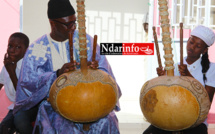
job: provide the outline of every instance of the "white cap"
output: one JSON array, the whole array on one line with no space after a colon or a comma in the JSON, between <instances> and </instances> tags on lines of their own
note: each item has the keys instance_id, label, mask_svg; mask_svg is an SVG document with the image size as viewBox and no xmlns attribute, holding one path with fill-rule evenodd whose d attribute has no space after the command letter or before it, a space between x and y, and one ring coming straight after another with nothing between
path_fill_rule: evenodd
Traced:
<instances>
[{"instance_id":1,"label":"white cap","mask_svg":"<svg viewBox=\"0 0 215 134\"><path fill-rule=\"evenodd\" d=\"M214 43L215 39L215 34L212 30L212 29L209 28L201 25L200 25L196 27L192 30L191 35L195 36L199 38L205 42L208 46L210 46Z\"/></svg>"}]
</instances>

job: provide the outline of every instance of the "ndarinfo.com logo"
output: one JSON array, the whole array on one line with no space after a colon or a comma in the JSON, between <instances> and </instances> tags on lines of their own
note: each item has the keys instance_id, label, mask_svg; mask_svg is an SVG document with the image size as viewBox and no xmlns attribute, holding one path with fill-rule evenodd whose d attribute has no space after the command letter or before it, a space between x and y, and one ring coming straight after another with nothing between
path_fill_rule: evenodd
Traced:
<instances>
[{"instance_id":1,"label":"ndarinfo.com logo","mask_svg":"<svg viewBox=\"0 0 215 134\"><path fill-rule=\"evenodd\" d=\"M103 55L154 55L154 43L100 43L100 54Z\"/></svg>"}]
</instances>

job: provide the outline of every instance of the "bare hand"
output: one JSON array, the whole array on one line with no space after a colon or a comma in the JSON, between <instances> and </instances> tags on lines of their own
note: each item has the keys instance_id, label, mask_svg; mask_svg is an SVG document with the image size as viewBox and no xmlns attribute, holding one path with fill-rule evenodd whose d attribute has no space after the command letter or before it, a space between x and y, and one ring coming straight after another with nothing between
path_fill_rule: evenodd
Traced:
<instances>
[{"instance_id":1,"label":"bare hand","mask_svg":"<svg viewBox=\"0 0 215 134\"><path fill-rule=\"evenodd\" d=\"M158 76L162 76L165 75L166 71L162 68L164 67L160 67L156 68Z\"/></svg>"},{"instance_id":2,"label":"bare hand","mask_svg":"<svg viewBox=\"0 0 215 134\"><path fill-rule=\"evenodd\" d=\"M75 61L72 63L68 62L70 63L65 63L62 67L58 72L58 76L59 76L64 73L66 73L70 71L74 71L76 69L76 65L78 65L80 64Z\"/></svg>"},{"instance_id":3,"label":"bare hand","mask_svg":"<svg viewBox=\"0 0 215 134\"><path fill-rule=\"evenodd\" d=\"M87 63L88 67L89 68L93 69L97 69L99 65L98 62L99 61L91 61L93 62L89 62Z\"/></svg>"},{"instance_id":4,"label":"bare hand","mask_svg":"<svg viewBox=\"0 0 215 134\"><path fill-rule=\"evenodd\" d=\"M7 53L6 53L4 57L4 62L3 60L4 64L4 65L6 69L9 74L11 73L15 73L16 68L17 64L17 61L12 61L12 60Z\"/></svg>"},{"instance_id":5,"label":"bare hand","mask_svg":"<svg viewBox=\"0 0 215 134\"><path fill-rule=\"evenodd\" d=\"M192 78L192 76L187 68L187 65L183 64L184 65L178 65L179 73L180 71L181 76L191 76Z\"/></svg>"}]
</instances>

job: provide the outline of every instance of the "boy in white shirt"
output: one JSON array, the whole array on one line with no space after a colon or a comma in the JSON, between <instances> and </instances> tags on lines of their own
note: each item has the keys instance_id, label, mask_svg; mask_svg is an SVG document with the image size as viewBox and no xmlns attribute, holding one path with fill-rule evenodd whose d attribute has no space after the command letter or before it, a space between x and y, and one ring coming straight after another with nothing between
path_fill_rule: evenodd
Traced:
<instances>
[{"instance_id":1,"label":"boy in white shirt","mask_svg":"<svg viewBox=\"0 0 215 134\"><path fill-rule=\"evenodd\" d=\"M16 87L19 76L20 71L22 63L22 59L24 56L27 49L29 45L29 38L24 34L19 32L15 32L17 33L14 33L9 37L8 44L7 52L4 57L4 65L1 71L0 76L0 91L4 85L5 92L10 101L15 102L16 92ZM5 118L4 118L0 124L0 134L13 134L15 130L14 121L13 111L14 103L8 107L9 111Z\"/></svg>"}]
</instances>

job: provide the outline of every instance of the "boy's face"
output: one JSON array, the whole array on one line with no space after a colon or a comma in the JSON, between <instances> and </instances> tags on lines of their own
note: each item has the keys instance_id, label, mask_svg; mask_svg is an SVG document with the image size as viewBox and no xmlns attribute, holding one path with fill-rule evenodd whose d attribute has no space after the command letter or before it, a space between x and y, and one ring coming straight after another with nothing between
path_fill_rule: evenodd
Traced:
<instances>
[{"instance_id":1,"label":"boy's face","mask_svg":"<svg viewBox=\"0 0 215 134\"><path fill-rule=\"evenodd\" d=\"M15 62L19 61L22 57L23 58L27 48L25 46L23 40L17 37L11 37L8 42L8 47L7 49L8 57L11 58L12 61Z\"/></svg>"}]
</instances>

